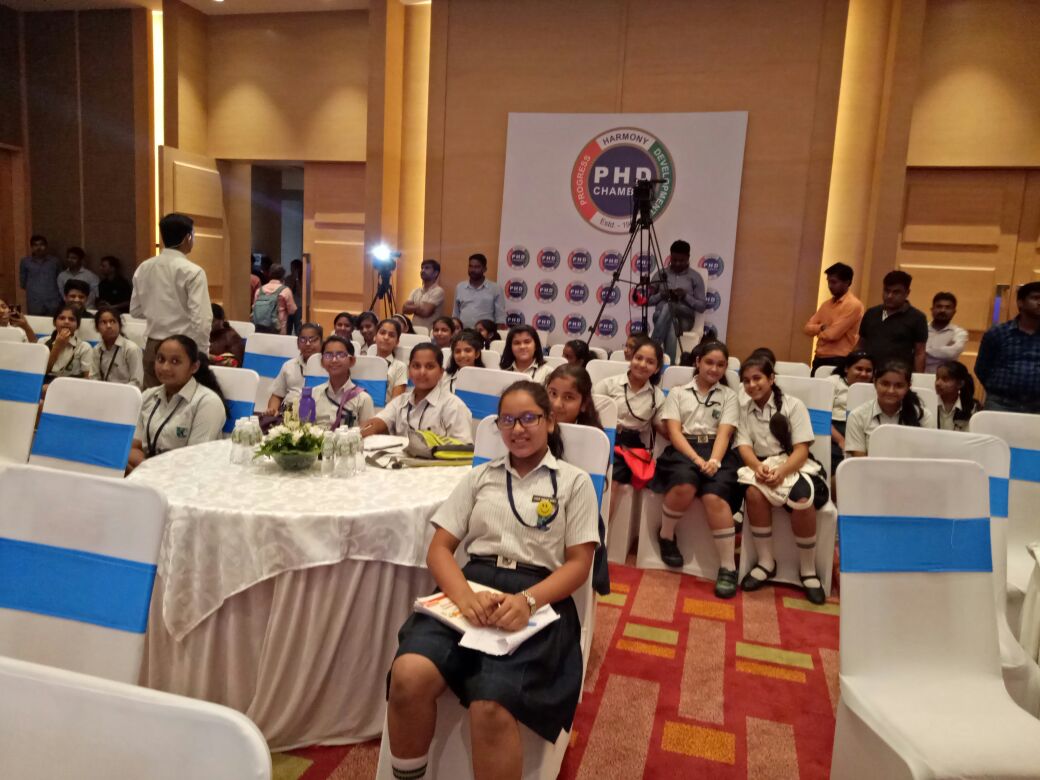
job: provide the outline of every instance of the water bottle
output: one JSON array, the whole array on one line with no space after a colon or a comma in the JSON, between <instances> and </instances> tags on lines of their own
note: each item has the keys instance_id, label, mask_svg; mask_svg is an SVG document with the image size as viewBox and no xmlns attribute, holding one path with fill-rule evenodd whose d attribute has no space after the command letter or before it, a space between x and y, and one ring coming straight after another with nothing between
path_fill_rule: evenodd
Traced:
<instances>
[{"instance_id":1,"label":"water bottle","mask_svg":"<svg viewBox=\"0 0 1040 780\"><path fill-rule=\"evenodd\" d=\"M351 433L354 443L356 464L355 473L365 473L367 465L365 459L363 438L359 428L352 428Z\"/></svg>"},{"instance_id":2,"label":"water bottle","mask_svg":"<svg viewBox=\"0 0 1040 780\"><path fill-rule=\"evenodd\" d=\"M353 453L353 445L348 431L342 430L335 433L337 459L336 464L336 476L342 478L348 478L353 477L355 468Z\"/></svg>"},{"instance_id":3,"label":"water bottle","mask_svg":"<svg viewBox=\"0 0 1040 780\"><path fill-rule=\"evenodd\" d=\"M249 434L247 438L248 444L248 451L245 463L255 462L253 456L256 447L262 442L263 436L258 416L254 415L250 419L249 425L247 427Z\"/></svg>"},{"instance_id":4,"label":"water bottle","mask_svg":"<svg viewBox=\"0 0 1040 780\"><path fill-rule=\"evenodd\" d=\"M302 423L314 423L316 416L316 403L312 395L312 388L305 386L302 390L298 406L298 412L299 418Z\"/></svg>"},{"instance_id":5,"label":"water bottle","mask_svg":"<svg viewBox=\"0 0 1040 780\"><path fill-rule=\"evenodd\" d=\"M242 420L238 419L235 423L231 437L230 460L231 464L242 464L242 439L243 431Z\"/></svg>"},{"instance_id":6,"label":"water bottle","mask_svg":"<svg viewBox=\"0 0 1040 780\"><path fill-rule=\"evenodd\" d=\"M330 477L334 475L337 465L336 436L331 432L327 432L324 436L321 453L321 473L323 477Z\"/></svg>"}]
</instances>

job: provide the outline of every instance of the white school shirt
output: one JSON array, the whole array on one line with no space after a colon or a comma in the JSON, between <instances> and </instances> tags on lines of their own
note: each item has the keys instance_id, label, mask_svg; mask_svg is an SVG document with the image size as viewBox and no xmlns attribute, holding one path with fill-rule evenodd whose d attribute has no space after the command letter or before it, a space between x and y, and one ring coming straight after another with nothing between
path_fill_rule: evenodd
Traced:
<instances>
[{"instance_id":1,"label":"white school shirt","mask_svg":"<svg viewBox=\"0 0 1040 780\"><path fill-rule=\"evenodd\" d=\"M844 377L839 374L832 374L825 378L834 385L834 398L832 410L832 421L845 421L847 418L847 409L849 386Z\"/></svg>"},{"instance_id":2,"label":"white school shirt","mask_svg":"<svg viewBox=\"0 0 1040 780\"><path fill-rule=\"evenodd\" d=\"M135 271L129 313L134 317L147 320L145 334L147 338L161 340L173 335L181 334L193 339L204 354L209 354L212 314L206 271L177 249L165 248L160 254L145 261Z\"/></svg>"},{"instance_id":3,"label":"white school shirt","mask_svg":"<svg viewBox=\"0 0 1040 780\"><path fill-rule=\"evenodd\" d=\"M386 394L386 403L389 404L391 400L393 391L396 387L408 384L408 372L407 365L401 361L393 357L383 358L387 362L388 368ZM370 349L369 356L378 357L377 347L374 343Z\"/></svg>"},{"instance_id":4,"label":"white school shirt","mask_svg":"<svg viewBox=\"0 0 1040 780\"><path fill-rule=\"evenodd\" d=\"M454 374L449 374L446 369L440 381L440 386L454 395L455 389L455 385L458 377L458 373Z\"/></svg>"},{"instance_id":5,"label":"white school shirt","mask_svg":"<svg viewBox=\"0 0 1040 780\"><path fill-rule=\"evenodd\" d=\"M760 459L784 453L782 446L769 429L770 420L777 410L774 397L771 393L765 407L760 408L756 402L750 399L741 406L738 427L735 436L734 446L750 446L756 456ZM790 426L792 446L802 443L812 444L816 441L808 410L801 400L788 394L784 394L780 412L787 417Z\"/></svg>"},{"instance_id":6,"label":"white school shirt","mask_svg":"<svg viewBox=\"0 0 1040 780\"><path fill-rule=\"evenodd\" d=\"M524 371L520 371L515 367L515 363L504 369L510 371L524 375L532 381L543 385L548 377L552 372L555 367L546 362L540 365L534 362Z\"/></svg>"},{"instance_id":7,"label":"white school shirt","mask_svg":"<svg viewBox=\"0 0 1040 780\"><path fill-rule=\"evenodd\" d=\"M77 335L73 335L59 354L49 374L55 377L75 377L79 378L89 374L91 359L91 348L89 343L80 340Z\"/></svg>"},{"instance_id":8,"label":"white school shirt","mask_svg":"<svg viewBox=\"0 0 1040 780\"><path fill-rule=\"evenodd\" d=\"M845 452L862 452L869 455L869 442L871 433L883 424L899 425L899 417L898 413L892 416L884 414L875 398L849 412L847 420L845 438ZM933 429L937 426L934 417L928 409L924 408L919 427Z\"/></svg>"},{"instance_id":9,"label":"white school shirt","mask_svg":"<svg viewBox=\"0 0 1040 780\"><path fill-rule=\"evenodd\" d=\"M315 403L316 413L315 422L320 425L331 425L335 420L338 411L341 398L356 386L349 378L337 394L332 388L331 383L327 381L315 387L312 392ZM353 426L360 426L367 422L374 414L374 405L371 397L367 392L363 391L346 402L343 410L351 412L354 416Z\"/></svg>"},{"instance_id":10,"label":"white school shirt","mask_svg":"<svg viewBox=\"0 0 1040 780\"><path fill-rule=\"evenodd\" d=\"M506 455L472 469L460 482L431 519L431 523L445 530L461 542L467 555L501 556L512 561L555 570L564 564L566 547L598 541L598 509L594 487L588 473L557 458L547 451L541 462L524 477L518 475ZM545 531L535 528L538 518L536 508L538 499L554 497L550 473L555 472L557 485L555 495L559 511ZM514 515L507 488L507 472L512 476L512 504L523 523Z\"/></svg>"},{"instance_id":11,"label":"white school shirt","mask_svg":"<svg viewBox=\"0 0 1040 780\"><path fill-rule=\"evenodd\" d=\"M227 417L224 405L215 393L192 378L181 390L168 400L164 386L149 388L143 392L141 410L134 438L142 442L146 456L150 457L167 451L205 442L219 440Z\"/></svg>"},{"instance_id":12,"label":"white school shirt","mask_svg":"<svg viewBox=\"0 0 1040 780\"><path fill-rule=\"evenodd\" d=\"M391 435L407 435L409 430L429 430L440 435L451 437L465 443L472 443L472 417L465 404L442 385L438 384L425 398L418 402L414 402L414 389L389 401L387 406L375 415L385 423Z\"/></svg>"},{"instance_id":13,"label":"white school shirt","mask_svg":"<svg viewBox=\"0 0 1040 780\"><path fill-rule=\"evenodd\" d=\"M968 331L961 327L951 323L941 329L936 329L933 322L928 323L928 336L926 344L926 351L925 372L935 374L939 366L948 361L958 360L964 350L968 340Z\"/></svg>"},{"instance_id":14,"label":"white school shirt","mask_svg":"<svg viewBox=\"0 0 1040 780\"><path fill-rule=\"evenodd\" d=\"M271 394L287 400L291 394L300 394L305 383L305 362L300 355L284 363L271 386Z\"/></svg>"},{"instance_id":15,"label":"white school shirt","mask_svg":"<svg viewBox=\"0 0 1040 780\"><path fill-rule=\"evenodd\" d=\"M21 343L28 343L28 339L23 329L19 327L17 327L10 325L2 326L6 329L10 329L16 333L16 340Z\"/></svg>"},{"instance_id":16,"label":"white school shirt","mask_svg":"<svg viewBox=\"0 0 1040 780\"><path fill-rule=\"evenodd\" d=\"M959 431L964 432L969 430L969 419L955 419L956 412L961 411L963 408L960 398L958 398L949 412L946 411L941 399L938 406L937 428L941 430Z\"/></svg>"},{"instance_id":17,"label":"white school shirt","mask_svg":"<svg viewBox=\"0 0 1040 780\"><path fill-rule=\"evenodd\" d=\"M697 435L715 436L720 425L726 424L736 427L739 421L739 405L736 391L718 382L705 394L701 394L696 385L696 377L688 383L671 389L660 415L662 420L677 420L681 422L683 435L687 437Z\"/></svg>"},{"instance_id":18,"label":"white school shirt","mask_svg":"<svg viewBox=\"0 0 1040 780\"><path fill-rule=\"evenodd\" d=\"M90 378L101 381L124 384L131 384L139 389L143 388L143 358L142 351L138 345L120 335L116 339L111 349L105 347L103 340L91 349Z\"/></svg>"},{"instance_id":19,"label":"white school shirt","mask_svg":"<svg viewBox=\"0 0 1040 780\"><path fill-rule=\"evenodd\" d=\"M648 381L637 391L632 390L628 374L620 374L599 380L592 388L592 393L610 397L616 405L618 416L618 430L630 430L637 431L642 435L650 433L654 423L660 420L665 402L665 397L662 391ZM644 443L648 444L648 437L644 436Z\"/></svg>"},{"instance_id":20,"label":"white school shirt","mask_svg":"<svg viewBox=\"0 0 1040 780\"><path fill-rule=\"evenodd\" d=\"M434 304L434 309L429 317L424 317L414 314L411 318L413 324L431 328L434 321L442 315L446 295L444 288L435 282L430 288L425 290L421 286L412 291L407 301L416 305L430 303Z\"/></svg>"}]
</instances>

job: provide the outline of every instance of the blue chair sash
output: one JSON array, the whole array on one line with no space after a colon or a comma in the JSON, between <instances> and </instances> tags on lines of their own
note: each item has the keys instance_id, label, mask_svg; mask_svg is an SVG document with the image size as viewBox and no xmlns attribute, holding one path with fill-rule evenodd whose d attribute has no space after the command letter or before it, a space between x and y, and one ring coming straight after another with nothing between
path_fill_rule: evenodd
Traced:
<instances>
[{"instance_id":1,"label":"blue chair sash","mask_svg":"<svg viewBox=\"0 0 1040 780\"><path fill-rule=\"evenodd\" d=\"M124 631L143 634L146 630L156 566L149 564L77 550L0 537L0 607L72 620Z\"/></svg>"},{"instance_id":2,"label":"blue chair sash","mask_svg":"<svg viewBox=\"0 0 1040 780\"><path fill-rule=\"evenodd\" d=\"M1011 447L1010 479L1015 480L1033 482L1040 482L1040 450Z\"/></svg>"},{"instance_id":3,"label":"blue chair sash","mask_svg":"<svg viewBox=\"0 0 1040 780\"><path fill-rule=\"evenodd\" d=\"M317 376L305 375L304 380L305 386L311 388L316 387L329 380L324 376Z\"/></svg>"},{"instance_id":4,"label":"blue chair sash","mask_svg":"<svg viewBox=\"0 0 1040 780\"><path fill-rule=\"evenodd\" d=\"M253 414L255 406L254 401L234 400L227 400L227 404L229 408L229 413L223 429L224 434L233 432L235 423L238 419L245 417L249 417Z\"/></svg>"},{"instance_id":5,"label":"blue chair sash","mask_svg":"<svg viewBox=\"0 0 1040 780\"><path fill-rule=\"evenodd\" d=\"M832 410L812 409L808 409L812 428L814 435L819 436L830 436L832 424Z\"/></svg>"},{"instance_id":6,"label":"blue chair sash","mask_svg":"<svg viewBox=\"0 0 1040 780\"><path fill-rule=\"evenodd\" d=\"M122 424L44 412L40 417L32 448L32 454L108 468L122 470L126 467L135 429L134 425Z\"/></svg>"},{"instance_id":7,"label":"blue chair sash","mask_svg":"<svg viewBox=\"0 0 1040 780\"><path fill-rule=\"evenodd\" d=\"M246 352L244 356L243 368L250 369L256 371L259 376L267 378L273 378L277 377L283 365L292 358L256 353Z\"/></svg>"},{"instance_id":8,"label":"blue chair sash","mask_svg":"<svg viewBox=\"0 0 1040 780\"><path fill-rule=\"evenodd\" d=\"M365 390L372 398L375 407L385 407L387 402L387 384L386 380L380 379L358 379L355 377L351 377L352 381L358 386Z\"/></svg>"},{"instance_id":9,"label":"blue chair sash","mask_svg":"<svg viewBox=\"0 0 1040 780\"><path fill-rule=\"evenodd\" d=\"M990 513L991 517L1007 518L1009 514L1009 480L1005 478L991 476L989 479L990 503Z\"/></svg>"},{"instance_id":10,"label":"blue chair sash","mask_svg":"<svg viewBox=\"0 0 1040 780\"><path fill-rule=\"evenodd\" d=\"M992 571L989 518L956 519L928 517L866 516L840 515L839 530L841 566L843 572L871 573L882 572L988 572Z\"/></svg>"},{"instance_id":11,"label":"blue chair sash","mask_svg":"<svg viewBox=\"0 0 1040 780\"><path fill-rule=\"evenodd\" d=\"M499 395L491 395L469 390L456 389L455 395L461 399L470 411L474 420L479 421L490 415L497 415Z\"/></svg>"},{"instance_id":12,"label":"blue chair sash","mask_svg":"<svg viewBox=\"0 0 1040 780\"><path fill-rule=\"evenodd\" d=\"M40 399L44 375L4 369L0 369L0 401L7 401L37 404Z\"/></svg>"}]
</instances>

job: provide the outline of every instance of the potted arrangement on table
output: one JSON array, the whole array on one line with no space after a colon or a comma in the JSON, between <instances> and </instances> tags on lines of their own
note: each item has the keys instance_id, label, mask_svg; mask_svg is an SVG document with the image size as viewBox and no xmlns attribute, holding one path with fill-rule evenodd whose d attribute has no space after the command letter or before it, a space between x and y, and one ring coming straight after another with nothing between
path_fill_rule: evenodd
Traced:
<instances>
[{"instance_id":1,"label":"potted arrangement on table","mask_svg":"<svg viewBox=\"0 0 1040 780\"><path fill-rule=\"evenodd\" d=\"M282 423L271 428L261 441L254 457L269 456L285 471L301 471L311 468L321 452L326 433L324 429L314 424L301 422L293 410L287 410Z\"/></svg>"}]
</instances>

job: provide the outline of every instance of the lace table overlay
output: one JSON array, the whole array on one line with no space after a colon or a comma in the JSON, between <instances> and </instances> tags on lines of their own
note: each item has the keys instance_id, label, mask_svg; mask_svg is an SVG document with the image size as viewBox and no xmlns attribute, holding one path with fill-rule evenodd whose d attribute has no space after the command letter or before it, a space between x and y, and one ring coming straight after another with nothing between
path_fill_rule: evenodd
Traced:
<instances>
[{"instance_id":1,"label":"lace table overlay","mask_svg":"<svg viewBox=\"0 0 1040 780\"><path fill-rule=\"evenodd\" d=\"M309 472L284 473L273 462L243 466L230 464L230 442L219 441L178 449L144 462L128 479L157 488L168 499L167 522L158 565L162 594L163 619L168 631L179 641L232 596L264 580L287 571L337 563L345 559L373 560L414 567L424 566L426 551L433 530L428 521L469 469L464 467L434 467L388 471L371 468L350 479L322 478L317 468Z\"/></svg>"}]
</instances>

